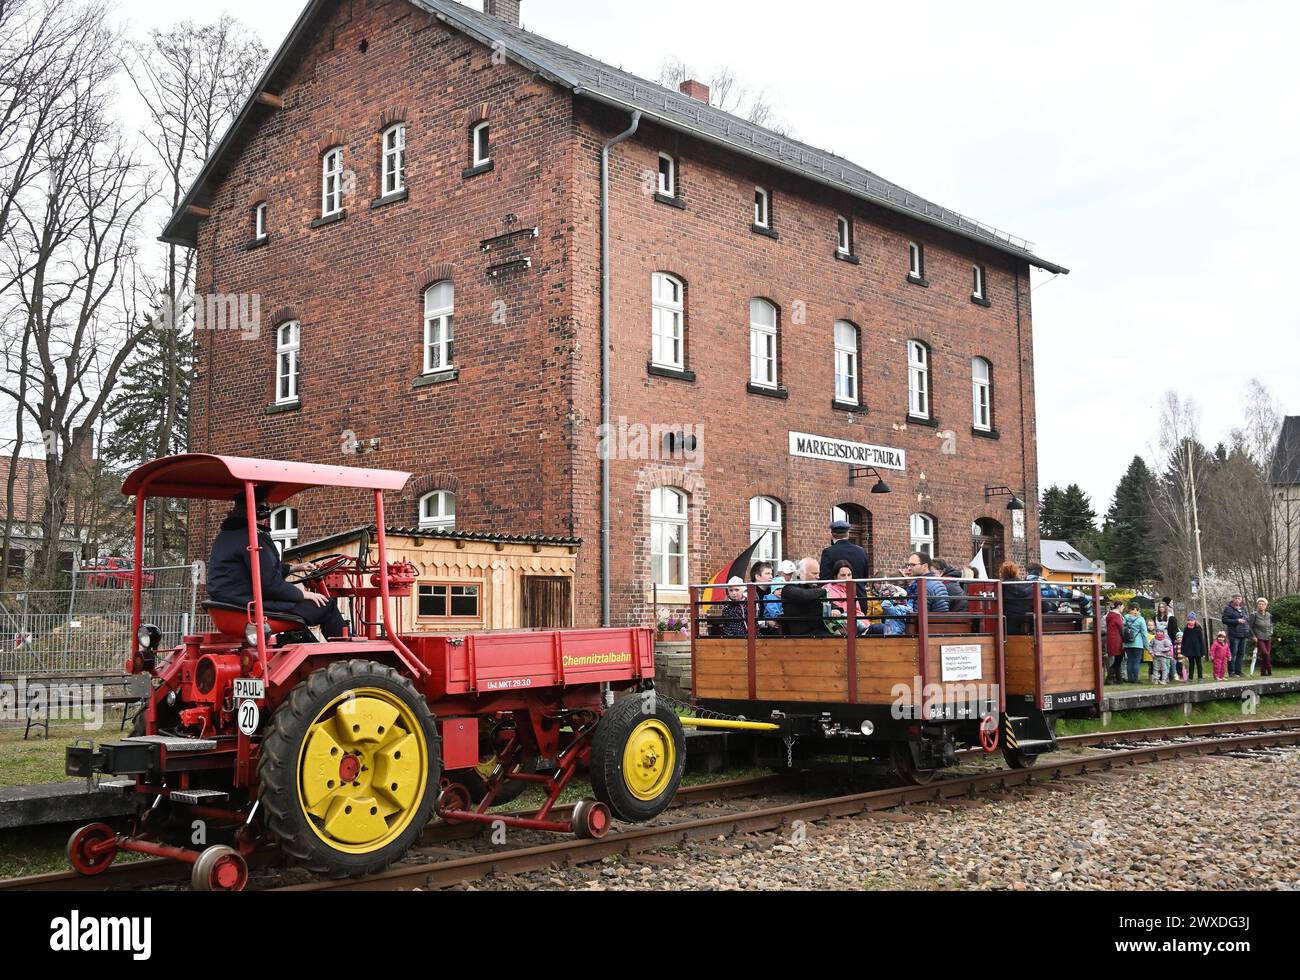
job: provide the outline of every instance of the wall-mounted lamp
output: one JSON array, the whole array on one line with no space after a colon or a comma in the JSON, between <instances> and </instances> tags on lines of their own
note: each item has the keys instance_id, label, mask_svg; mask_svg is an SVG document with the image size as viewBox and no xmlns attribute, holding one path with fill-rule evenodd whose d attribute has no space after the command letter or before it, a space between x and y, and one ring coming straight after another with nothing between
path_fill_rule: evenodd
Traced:
<instances>
[{"instance_id":1,"label":"wall-mounted lamp","mask_svg":"<svg viewBox=\"0 0 1300 980\"><path fill-rule=\"evenodd\" d=\"M849 481L851 485L859 479L863 479L869 476L876 476L877 482L870 491L873 494L887 494L891 492L891 488L887 485L877 470L873 467L863 467L855 468L851 467L849 473Z\"/></svg>"},{"instance_id":2,"label":"wall-mounted lamp","mask_svg":"<svg viewBox=\"0 0 1300 980\"><path fill-rule=\"evenodd\" d=\"M1015 493L1011 488L1003 486L997 487L985 487L985 496L986 500L1001 496L1009 496L1010 500L1006 506L1007 511L1023 511L1026 509L1024 503Z\"/></svg>"}]
</instances>

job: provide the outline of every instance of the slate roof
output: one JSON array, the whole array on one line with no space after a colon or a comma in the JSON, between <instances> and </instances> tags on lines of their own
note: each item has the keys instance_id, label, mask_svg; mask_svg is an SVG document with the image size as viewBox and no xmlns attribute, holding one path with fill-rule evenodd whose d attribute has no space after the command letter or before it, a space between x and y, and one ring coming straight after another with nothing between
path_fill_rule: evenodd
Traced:
<instances>
[{"instance_id":1,"label":"slate roof","mask_svg":"<svg viewBox=\"0 0 1300 980\"><path fill-rule=\"evenodd\" d=\"M504 534L423 529L416 527L387 527L386 532L387 537L416 538L431 540L469 541L492 543L570 547L578 547L583 543L581 538L536 535ZM356 541L363 531L369 532L374 543L375 525L369 525L356 528L313 541L302 543L284 552L286 557L317 551L324 547L340 546Z\"/></svg>"},{"instance_id":2,"label":"slate roof","mask_svg":"<svg viewBox=\"0 0 1300 980\"><path fill-rule=\"evenodd\" d=\"M1065 541L1040 540L1040 562L1044 568L1057 573L1082 574L1094 575L1099 573L1099 569L1088 559L1076 550L1072 545Z\"/></svg>"},{"instance_id":3,"label":"slate roof","mask_svg":"<svg viewBox=\"0 0 1300 980\"><path fill-rule=\"evenodd\" d=\"M1036 255L1032 243L935 204L843 158L792 139L580 53L558 43L451 0L409 0L448 25L511 58L578 96L630 110L640 110L645 118L849 194L860 199L1011 254L1049 272L1068 274L1069 270ZM244 127L254 119L257 94L265 90L286 65L314 18L330 0L311 0L229 132L166 227L162 240L187 245L195 245L197 221L187 210L190 205L207 206L211 184L220 177L226 157L241 143Z\"/></svg>"},{"instance_id":4,"label":"slate roof","mask_svg":"<svg viewBox=\"0 0 1300 980\"><path fill-rule=\"evenodd\" d=\"M1300 416L1290 416L1285 419L1279 436L1279 440L1271 462L1269 483L1276 486L1289 486L1300 485Z\"/></svg>"}]
</instances>

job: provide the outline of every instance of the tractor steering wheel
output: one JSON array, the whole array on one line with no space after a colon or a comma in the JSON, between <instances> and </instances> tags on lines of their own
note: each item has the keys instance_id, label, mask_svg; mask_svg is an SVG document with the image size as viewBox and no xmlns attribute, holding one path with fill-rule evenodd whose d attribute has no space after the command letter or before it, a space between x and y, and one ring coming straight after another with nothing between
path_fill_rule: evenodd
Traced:
<instances>
[{"instance_id":1,"label":"tractor steering wheel","mask_svg":"<svg viewBox=\"0 0 1300 980\"><path fill-rule=\"evenodd\" d=\"M297 573L297 577L293 581L297 584L306 584L320 581L333 572L352 560L353 556L336 553L323 556L314 562L319 566L311 572Z\"/></svg>"}]
</instances>

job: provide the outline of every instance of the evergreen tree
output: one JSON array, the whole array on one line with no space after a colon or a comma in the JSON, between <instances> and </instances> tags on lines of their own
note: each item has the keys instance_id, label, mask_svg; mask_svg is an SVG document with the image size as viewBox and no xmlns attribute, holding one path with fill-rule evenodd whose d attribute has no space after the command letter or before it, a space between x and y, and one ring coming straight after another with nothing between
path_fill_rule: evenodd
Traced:
<instances>
[{"instance_id":1,"label":"evergreen tree","mask_svg":"<svg viewBox=\"0 0 1300 980\"><path fill-rule=\"evenodd\" d=\"M1071 483L1062 493L1059 524L1060 539L1068 541L1090 558L1094 556L1098 535L1096 524L1097 513L1092 508L1089 496L1076 484Z\"/></svg>"},{"instance_id":2,"label":"evergreen tree","mask_svg":"<svg viewBox=\"0 0 1300 980\"><path fill-rule=\"evenodd\" d=\"M1063 503L1063 492L1058 486L1052 485L1043 492L1040 505L1039 517L1040 523L1040 535L1043 539L1054 540L1060 540L1061 514Z\"/></svg>"},{"instance_id":3,"label":"evergreen tree","mask_svg":"<svg viewBox=\"0 0 1300 980\"><path fill-rule=\"evenodd\" d=\"M1154 579L1159 572L1155 558L1152 499L1155 488L1155 477L1140 456L1136 456L1118 485L1107 516L1103 537L1109 578L1120 585L1138 587Z\"/></svg>"}]
</instances>

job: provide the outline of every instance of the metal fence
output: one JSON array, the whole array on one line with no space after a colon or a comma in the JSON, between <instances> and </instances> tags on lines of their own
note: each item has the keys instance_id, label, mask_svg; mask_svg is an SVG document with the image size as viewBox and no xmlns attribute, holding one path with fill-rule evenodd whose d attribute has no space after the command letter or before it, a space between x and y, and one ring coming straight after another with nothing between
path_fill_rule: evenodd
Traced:
<instances>
[{"instance_id":1,"label":"metal fence","mask_svg":"<svg viewBox=\"0 0 1300 980\"><path fill-rule=\"evenodd\" d=\"M57 674L122 670L132 646L132 600L130 573L92 568L74 571L69 589L45 591L10 591L0 594L0 676ZM177 645L184 635L212 630L207 615L196 609L202 567L196 564L144 570L141 597L141 618L160 627L164 645Z\"/></svg>"}]
</instances>

